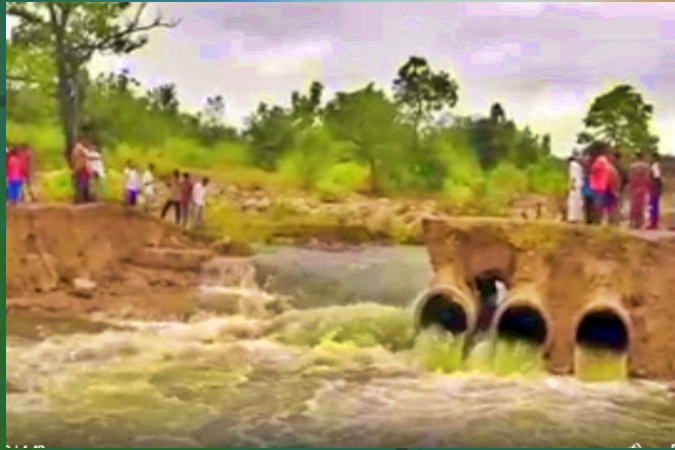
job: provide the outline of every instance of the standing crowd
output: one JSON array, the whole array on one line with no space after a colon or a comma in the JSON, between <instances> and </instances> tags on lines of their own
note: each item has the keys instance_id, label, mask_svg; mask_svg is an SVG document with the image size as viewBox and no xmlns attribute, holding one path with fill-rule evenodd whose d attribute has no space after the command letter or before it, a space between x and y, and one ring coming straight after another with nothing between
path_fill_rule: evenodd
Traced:
<instances>
[{"instance_id":1,"label":"standing crowd","mask_svg":"<svg viewBox=\"0 0 675 450\"><path fill-rule=\"evenodd\" d=\"M623 164L619 152L604 144L593 144L582 154L575 151L569 161L570 192L568 197L567 222L576 223L620 225L624 219L624 205L627 206L626 220L630 228L636 229L658 230L661 226L661 201L663 193L663 182L659 155L654 152L640 151L627 166ZM675 222L671 226L675 230Z\"/></svg>"},{"instance_id":2,"label":"standing crowd","mask_svg":"<svg viewBox=\"0 0 675 450\"><path fill-rule=\"evenodd\" d=\"M200 228L203 224L206 189L209 183L209 178L193 179L188 172L181 174L179 170L175 170L171 179L168 183L169 194L161 210L160 217L165 218L169 211L173 209L176 224L188 227ZM74 203L79 204L94 202L103 197L103 191L106 174L102 154L89 139L79 138L74 146L70 158L74 191ZM26 144L17 145L6 143L6 172L7 204L15 205L23 201L35 199L32 188L32 182L35 162L33 150ZM154 164L149 164L142 172L133 161L128 160L123 172L124 194L123 203L128 209L140 206L147 214L152 212L157 200L157 182Z\"/></svg>"}]
</instances>

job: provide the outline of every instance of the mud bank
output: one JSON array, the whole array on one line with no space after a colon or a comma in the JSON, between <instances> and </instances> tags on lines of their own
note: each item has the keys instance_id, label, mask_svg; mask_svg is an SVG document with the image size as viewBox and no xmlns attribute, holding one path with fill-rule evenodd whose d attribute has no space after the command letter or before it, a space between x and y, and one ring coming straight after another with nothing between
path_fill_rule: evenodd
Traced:
<instances>
[{"instance_id":1,"label":"mud bank","mask_svg":"<svg viewBox=\"0 0 675 450\"><path fill-rule=\"evenodd\" d=\"M548 223L518 223L510 221L470 219L463 220L429 216L423 220L424 237L435 274L431 289L452 286L458 293L455 297L470 298L475 308L466 308L465 315L481 309L480 283L486 280L500 280L510 289L506 302L496 316L505 317L505 309L515 304L522 306L515 316L525 317L521 331L538 320L545 325L546 334L541 336L542 352L550 371L557 374L572 374L575 370L575 351L580 345L599 346L610 351L626 354L630 376L658 379L675 379L675 304L672 297L675 287L675 233L632 233L626 231ZM452 305L462 305L447 294L444 299ZM501 324L492 324L499 331ZM526 312L522 304L529 305Z\"/></svg>"},{"instance_id":2,"label":"mud bank","mask_svg":"<svg viewBox=\"0 0 675 450\"><path fill-rule=\"evenodd\" d=\"M85 206L55 205L26 206L7 210L6 253L6 311L8 315L20 312L73 316L102 311L153 318L181 318L195 311L195 298L187 294L200 283L199 276L204 264L216 257L246 253L245 247L226 242L212 243L188 234L184 230L135 211L128 211L117 205L98 204Z\"/></svg>"}]
</instances>

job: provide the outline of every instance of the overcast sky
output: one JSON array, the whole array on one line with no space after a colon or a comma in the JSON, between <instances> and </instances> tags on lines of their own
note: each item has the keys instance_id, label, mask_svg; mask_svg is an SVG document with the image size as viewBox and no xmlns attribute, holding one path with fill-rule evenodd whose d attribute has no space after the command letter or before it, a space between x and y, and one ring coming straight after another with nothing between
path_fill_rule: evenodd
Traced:
<instances>
[{"instance_id":1,"label":"overcast sky","mask_svg":"<svg viewBox=\"0 0 675 450\"><path fill-rule=\"evenodd\" d=\"M399 66L412 54L426 56L434 68L449 71L460 83L460 101L455 111L464 114L486 113L493 102L500 101L510 116L540 133L552 133L554 153L565 154L571 151L584 114L592 98L618 83L633 83L655 107L655 129L662 138L662 151L675 154L675 3L642 3L155 3L165 16L182 18L182 23L174 30L154 32L147 47L125 59L95 61L96 70L127 68L146 85L176 82L181 100L191 108L199 107L208 95L222 94L227 102L227 120L237 125L260 100L287 103L292 89L306 89L314 78L325 83L328 96L337 90L357 88L372 80L388 88Z\"/></svg>"}]
</instances>

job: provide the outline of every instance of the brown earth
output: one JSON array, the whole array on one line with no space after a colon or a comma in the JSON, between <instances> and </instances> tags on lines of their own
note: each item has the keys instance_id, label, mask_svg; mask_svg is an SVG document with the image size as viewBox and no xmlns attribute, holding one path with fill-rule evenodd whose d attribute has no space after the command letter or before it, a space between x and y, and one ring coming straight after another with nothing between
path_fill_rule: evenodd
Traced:
<instances>
[{"instance_id":1,"label":"brown earth","mask_svg":"<svg viewBox=\"0 0 675 450\"><path fill-rule=\"evenodd\" d=\"M544 349L550 372L567 375L573 371L576 328L591 304L610 310L621 316L629 331L629 370L632 376L659 379L675 379L675 276L675 232L630 232L622 230L561 224L474 219L463 220L438 217L428 217L423 220L424 237L436 276L431 286L451 285L472 302L477 302L472 280L488 275L500 279L509 287L509 298L520 297L539 308L549 322L549 337Z\"/></svg>"},{"instance_id":2,"label":"brown earth","mask_svg":"<svg viewBox=\"0 0 675 450\"><path fill-rule=\"evenodd\" d=\"M28 313L40 316L51 322L97 312L126 316L154 318L185 318L196 310L196 300L190 289L197 286L201 265L219 255L246 256L247 247L226 241L212 243L190 234L179 228L135 211L129 211L120 206L104 204L76 206L55 205L28 205L7 209L6 256L6 312L12 324L19 324Z\"/></svg>"}]
</instances>

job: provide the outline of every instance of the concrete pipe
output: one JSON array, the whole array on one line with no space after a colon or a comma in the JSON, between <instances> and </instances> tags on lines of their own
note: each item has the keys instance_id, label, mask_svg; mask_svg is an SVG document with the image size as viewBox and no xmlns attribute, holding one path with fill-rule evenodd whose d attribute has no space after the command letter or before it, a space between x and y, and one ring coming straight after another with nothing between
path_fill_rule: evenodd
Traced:
<instances>
[{"instance_id":1,"label":"concrete pipe","mask_svg":"<svg viewBox=\"0 0 675 450\"><path fill-rule=\"evenodd\" d=\"M549 348L553 336L551 319L536 293L532 292L527 294L516 295L507 297L503 303L499 306L494 316L491 328L496 338L503 338L533 343L543 351Z\"/></svg>"},{"instance_id":2,"label":"concrete pipe","mask_svg":"<svg viewBox=\"0 0 675 450\"><path fill-rule=\"evenodd\" d=\"M598 301L590 304L579 314L574 322L573 332L575 345L600 350L605 350L621 354L629 354L631 346L633 330L629 313L617 302L611 301Z\"/></svg>"},{"instance_id":3,"label":"concrete pipe","mask_svg":"<svg viewBox=\"0 0 675 450\"><path fill-rule=\"evenodd\" d=\"M415 322L418 330L422 330L435 325L454 335L471 335L475 329L477 317L476 302L456 286L448 285L439 285L432 288L420 295L414 304L415 316Z\"/></svg>"}]
</instances>

